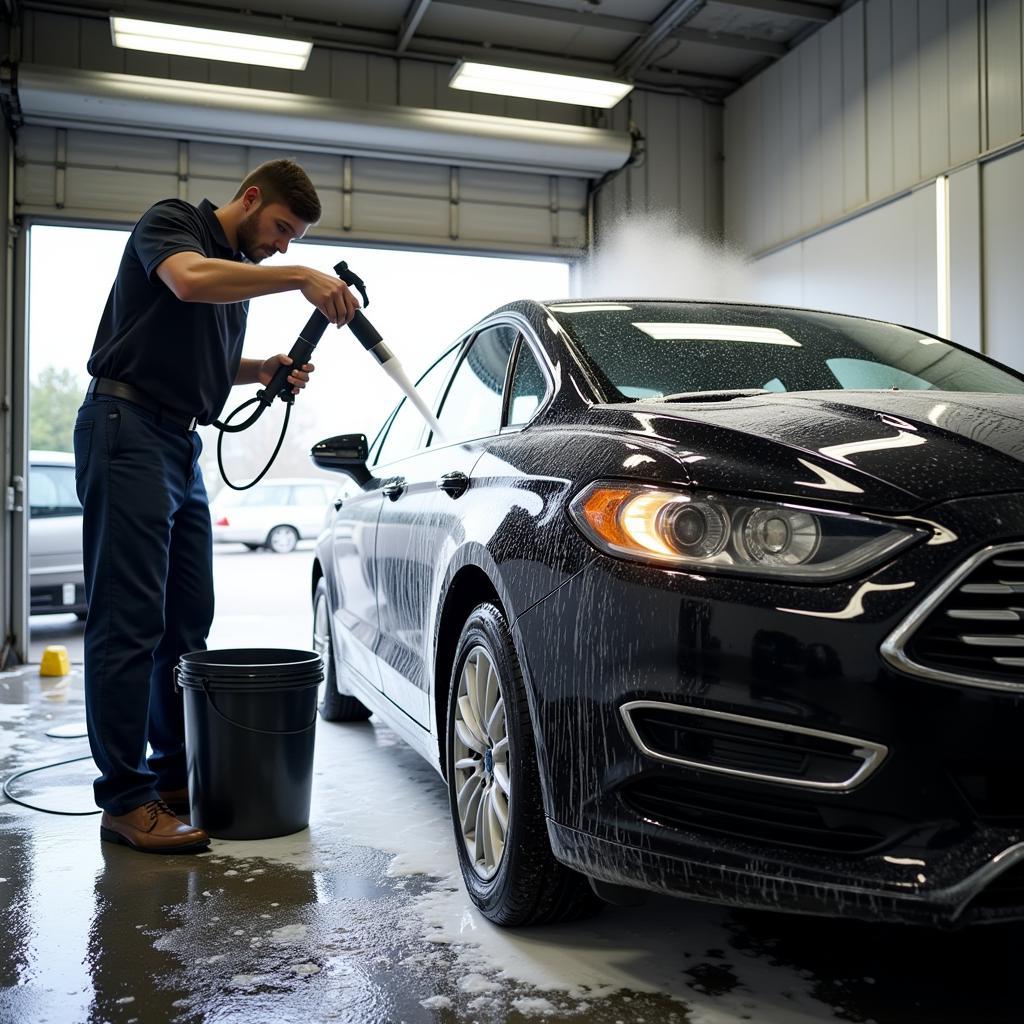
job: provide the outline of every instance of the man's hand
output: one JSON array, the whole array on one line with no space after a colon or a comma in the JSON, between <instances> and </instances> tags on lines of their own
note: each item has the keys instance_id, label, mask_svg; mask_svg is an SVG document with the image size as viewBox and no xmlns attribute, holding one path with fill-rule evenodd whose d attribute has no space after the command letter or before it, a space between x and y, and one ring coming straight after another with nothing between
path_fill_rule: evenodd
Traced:
<instances>
[{"instance_id":1,"label":"man's hand","mask_svg":"<svg viewBox=\"0 0 1024 1024\"><path fill-rule=\"evenodd\" d=\"M359 301L344 282L335 276L321 272L311 268L303 268L307 277L301 288L302 295L312 304L332 323L336 324L339 328L350 321L360 306Z\"/></svg>"},{"instance_id":2,"label":"man's hand","mask_svg":"<svg viewBox=\"0 0 1024 1024\"><path fill-rule=\"evenodd\" d=\"M292 360L287 354L279 353L264 360L259 366L257 374L259 382L265 386L269 384L279 366L283 365L287 366L292 364ZM314 364L306 364L302 367L296 369L289 374L287 381L292 387L292 393L297 394L305 387L309 380L310 375L315 369Z\"/></svg>"}]
</instances>

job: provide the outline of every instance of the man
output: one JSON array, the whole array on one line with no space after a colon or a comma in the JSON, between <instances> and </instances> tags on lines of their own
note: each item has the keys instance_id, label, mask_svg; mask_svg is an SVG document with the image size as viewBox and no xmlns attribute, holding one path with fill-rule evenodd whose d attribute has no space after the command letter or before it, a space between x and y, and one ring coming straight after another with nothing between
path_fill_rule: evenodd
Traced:
<instances>
[{"instance_id":1,"label":"man","mask_svg":"<svg viewBox=\"0 0 1024 1024\"><path fill-rule=\"evenodd\" d=\"M194 852L208 846L208 834L174 817L188 805L182 704L171 675L181 653L204 648L213 615L212 538L207 496L198 463L202 447L194 426L214 421L234 384L268 383L276 369L290 360L282 353L263 360L241 359L249 298L296 289L339 328L351 319L359 305L344 283L332 275L302 266L261 267L257 264L301 237L322 212L316 191L302 168L290 160L273 160L250 172L229 204L217 209L206 199L197 207L176 198L159 202L142 216L129 238L98 329L88 368L93 378L75 427L76 480L84 510L83 529L86 588L89 607L84 643L86 708L91 750L101 773L93 788L102 811L101 838L147 852ZM295 367L287 379L295 391L306 386L313 366Z\"/></svg>"}]
</instances>

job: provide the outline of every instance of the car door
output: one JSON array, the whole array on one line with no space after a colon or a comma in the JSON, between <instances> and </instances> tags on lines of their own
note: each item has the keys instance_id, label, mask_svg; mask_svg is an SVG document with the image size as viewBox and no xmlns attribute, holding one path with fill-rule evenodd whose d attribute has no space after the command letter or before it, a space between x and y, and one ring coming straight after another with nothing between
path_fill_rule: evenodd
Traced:
<instances>
[{"instance_id":1,"label":"car door","mask_svg":"<svg viewBox=\"0 0 1024 1024\"><path fill-rule=\"evenodd\" d=\"M432 678L430 625L440 556L460 539L459 501L468 488L472 471L487 439L500 432L502 400L508 361L519 330L509 324L499 324L482 329L465 347L439 407L438 417L445 439L430 438L426 448L388 467L377 539L377 589L380 630L379 658L384 694L427 729L431 726L430 683Z\"/></svg>"},{"instance_id":2,"label":"car door","mask_svg":"<svg viewBox=\"0 0 1024 1024\"><path fill-rule=\"evenodd\" d=\"M347 477L334 501L334 513L330 525L334 572L333 617L339 658L379 690L382 684L377 654L380 638L376 580L377 569L376 556L378 521L384 499L382 485L387 482L388 463L397 462L420 448L424 441L425 425L419 412L404 398L388 419L373 447L367 463L375 480L365 491ZM447 352L420 379L417 388L436 391L450 370L458 351L457 345Z\"/></svg>"}]
</instances>

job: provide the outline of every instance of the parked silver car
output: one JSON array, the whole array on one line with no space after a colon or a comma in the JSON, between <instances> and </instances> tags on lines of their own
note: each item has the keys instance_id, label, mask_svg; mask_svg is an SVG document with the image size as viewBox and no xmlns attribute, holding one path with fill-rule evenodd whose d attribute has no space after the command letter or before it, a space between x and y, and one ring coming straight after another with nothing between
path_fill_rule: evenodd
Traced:
<instances>
[{"instance_id":1,"label":"parked silver car","mask_svg":"<svg viewBox=\"0 0 1024 1024\"><path fill-rule=\"evenodd\" d=\"M337 488L332 482L313 478L278 478L261 483L249 490L240 491L224 488L211 503L214 542L243 543L250 551L265 548L276 553L286 553L294 550L299 540L316 538L323 525L327 505Z\"/></svg>"},{"instance_id":2,"label":"parked silver car","mask_svg":"<svg viewBox=\"0 0 1024 1024\"><path fill-rule=\"evenodd\" d=\"M30 614L73 613L84 619L87 609L84 583L82 546L82 508L76 493L74 457L71 453L35 450L30 452L28 495L30 515L29 540Z\"/></svg>"}]
</instances>

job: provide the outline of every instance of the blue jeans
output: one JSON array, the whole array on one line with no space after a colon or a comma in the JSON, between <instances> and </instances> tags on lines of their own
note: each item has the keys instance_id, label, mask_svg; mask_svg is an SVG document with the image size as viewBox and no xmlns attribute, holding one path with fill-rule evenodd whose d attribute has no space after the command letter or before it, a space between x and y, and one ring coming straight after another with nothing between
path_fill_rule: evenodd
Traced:
<instances>
[{"instance_id":1,"label":"blue jeans","mask_svg":"<svg viewBox=\"0 0 1024 1024\"><path fill-rule=\"evenodd\" d=\"M132 403L106 396L92 396L81 406L74 432L77 492L83 505L83 541L85 584L89 608L84 640L86 711L91 750L101 774L93 785L97 805L117 816L156 798L157 792L187 785L182 701L173 684L173 670L182 653L204 649L213 617L212 532L207 496L198 461L203 446L197 434L161 420L160 416ZM146 757L147 740L153 751Z\"/></svg>"}]
</instances>

